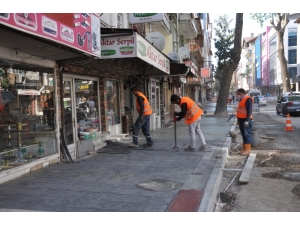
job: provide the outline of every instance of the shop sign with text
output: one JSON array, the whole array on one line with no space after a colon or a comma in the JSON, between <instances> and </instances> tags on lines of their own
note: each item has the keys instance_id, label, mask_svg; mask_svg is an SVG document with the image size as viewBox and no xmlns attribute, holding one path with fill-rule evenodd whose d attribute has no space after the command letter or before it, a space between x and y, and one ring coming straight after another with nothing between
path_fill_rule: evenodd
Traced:
<instances>
[{"instance_id":1,"label":"shop sign with text","mask_svg":"<svg viewBox=\"0 0 300 225\"><path fill-rule=\"evenodd\" d=\"M129 13L129 23L132 24L146 23L153 22L163 21L163 13Z\"/></svg>"},{"instance_id":2,"label":"shop sign with text","mask_svg":"<svg viewBox=\"0 0 300 225\"><path fill-rule=\"evenodd\" d=\"M167 73L168 74L170 74L170 62L168 58L166 57L158 50L145 39L136 33L137 41L137 57L138 57L157 68Z\"/></svg>"},{"instance_id":3,"label":"shop sign with text","mask_svg":"<svg viewBox=\"0 0 300 225\"><path fill-rule=\"evenodd\" d=\"M94 56L100 57L100 19L97 14L89 13L0 13L0 24L2 24L18 30L56 42L76 49Z\"/></svg>"},{"instance_id":4,"label":"shop sign with text","mask_svg":"<svg viewBox=\"0 0 300 225\"><path fill-rule=\"evenodd\" d=\"M201 77L210 77L210 68L201 68Z\"/></svg>"},{"instance_id":5,"label":"shop sign with text","mask_svg":"<svg viewBox=\"0 0 300 225\"><path fill-rule=\"evenodd\" d=\"M101 58L123 58L136 57L136 38L135 33L134 35L128 36L122 36L114 37L102 38L101 41Z\"/></svg>"},{"instance_id":6,"label":"shop sign with text","mask_svg":"<svg viewBox=\"0 0 300 225\"><path fill-rule=\"evenodd\" d=\"M145 39L141 36L134 32L134 35L128 36L123 36L104 38L101 39L101 58L126 58L137 57L159 69L169 74L170 72L170 62L168 58L164 56L161 52L154 47Z\"/></svg>"}]
</instances>

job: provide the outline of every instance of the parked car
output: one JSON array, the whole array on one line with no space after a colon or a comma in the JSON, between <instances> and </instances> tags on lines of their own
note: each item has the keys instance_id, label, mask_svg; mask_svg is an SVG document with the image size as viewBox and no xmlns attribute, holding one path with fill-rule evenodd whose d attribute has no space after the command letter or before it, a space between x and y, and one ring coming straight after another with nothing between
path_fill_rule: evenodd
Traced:
<instances>
[{"instance_id":1,"label":"parked car","mask_svg":"<svg viewBox=\"0 0 300 225\"><path fill-rule=\"evenodd\" d=\"M300 95L300 92L283 92L282 96L285 97L291 95Z\"/></svg>"},{"instance_id":2,"label":"parked car","mask_svg":"<svg viewBox=\"0 0 300 225\"><path fill-rule=\"evenodd\" d=\"M266 106L267 105L267 101L265 96L258 96L259 100L259 105L262 106Z\"/></svg>"},{"instance_id":3,"label":"parked car","mask_svg":"<svg viewBox=\"0 0 300 225\"><path fill-rule=\"evenodd\" d=\"M277 114L287 115L288 114L293 115L300 114L300 95L291 95L283 97L277 102L276 109Z\"/></svg>"}]
</instances>

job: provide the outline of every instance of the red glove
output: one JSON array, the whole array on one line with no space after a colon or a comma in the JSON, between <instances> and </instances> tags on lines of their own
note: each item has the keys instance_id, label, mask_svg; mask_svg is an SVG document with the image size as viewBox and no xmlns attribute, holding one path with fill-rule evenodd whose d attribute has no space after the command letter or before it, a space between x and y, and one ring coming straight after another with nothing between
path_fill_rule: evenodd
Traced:
<instances>
[{"instance_id":1,"label":"red glove","mask_svg":"<svg viewBox=\"0 0 300 225\"><path fill-rule=\"evenodd\" d=\"M174 117L173 120L175 123L177 121L177 117Z\"/></svg>"}]
</instances>

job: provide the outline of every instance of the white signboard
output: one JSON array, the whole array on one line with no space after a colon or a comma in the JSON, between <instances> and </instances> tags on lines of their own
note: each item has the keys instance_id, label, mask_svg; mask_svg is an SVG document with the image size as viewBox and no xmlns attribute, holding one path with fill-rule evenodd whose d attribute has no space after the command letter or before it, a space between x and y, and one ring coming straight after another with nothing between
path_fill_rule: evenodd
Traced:
<instances>
[{"instance_id":1,"label":"white signboard","mask_svg":"<svg viewBox=\"0 0 300 225\"><path fill-rule=\"evenodd\" d=\"M17 89L19 95L40 95L40 91L32 89Z\"/></svg>"},{"instance_id":2,"label":"white signboard","mask_svg":"<svg viewBox=\"0 0 300 225\"><path fill-rule=\"evenodd\" d=\"M163 13L129 13L129 23L132 24L146 23L153 22L163 21Z\"/></svg>"},{"instance_id":3,"label":"white signboard","mask_svg":"<svg viewBox=\"0 0 300 225\"><path fill-rule=\"evenodd\" d=\"M137 57L159 69L168 74L170 74L170 60L166 57L158 50L153 46L145 39L141 36L134 32L134 35L128 36L122 36L106 38L101 38L101 58L105 59L106 58L128 58Z\"/></svg>"},{"instance_id":4,"label":"white signboard","mask_svg":"<svg viewBox=\"0 0 300 225\"><path fill-rule=\"evenodd\" d=\"M135 33L134 35L128 36L121 36L115 37L101 38L101 58L122 58L137 57L136 52L136 40Z\"/></svg>"},{"instance_id":5,"label":"white signboard","mask_svg":"<svg viewBox=\"0 0 300 225\"><path fill-rule=\"evenodd\" d=\"M136 33L137 47L137 57L141 58L141 59L159 69L167 73L168 74L170 74L170 62L168 58L166 57L159 51L154 47L146 40L141 36Z\"/></svg>"}]
</instances>

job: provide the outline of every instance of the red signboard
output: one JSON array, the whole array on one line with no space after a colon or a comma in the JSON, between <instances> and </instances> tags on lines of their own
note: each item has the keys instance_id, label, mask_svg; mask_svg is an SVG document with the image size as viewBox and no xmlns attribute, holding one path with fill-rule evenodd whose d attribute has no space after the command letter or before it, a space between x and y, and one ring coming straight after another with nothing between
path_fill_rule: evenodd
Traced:
<instances>
[{"instance_id":1,"label":"red signboard","mask_svg":"<svg viewBox=\"0 0 300 225\"><path fill-rule=\"evenodd\" d=\"M18 30L51 40L71 47L95 56L100 57L100 19L97 14L89 13L0 13L0 23Z\"/></svg>"},{"instance_id":2,"label":"red signboard","mask_svg":"<svg viewBox=\"0 0 300 225\"><path fill-rule=\"evenodd\" d=\"M201 68L201 77L210 77L210 68Z\"/></svg>"}]
</instances>

